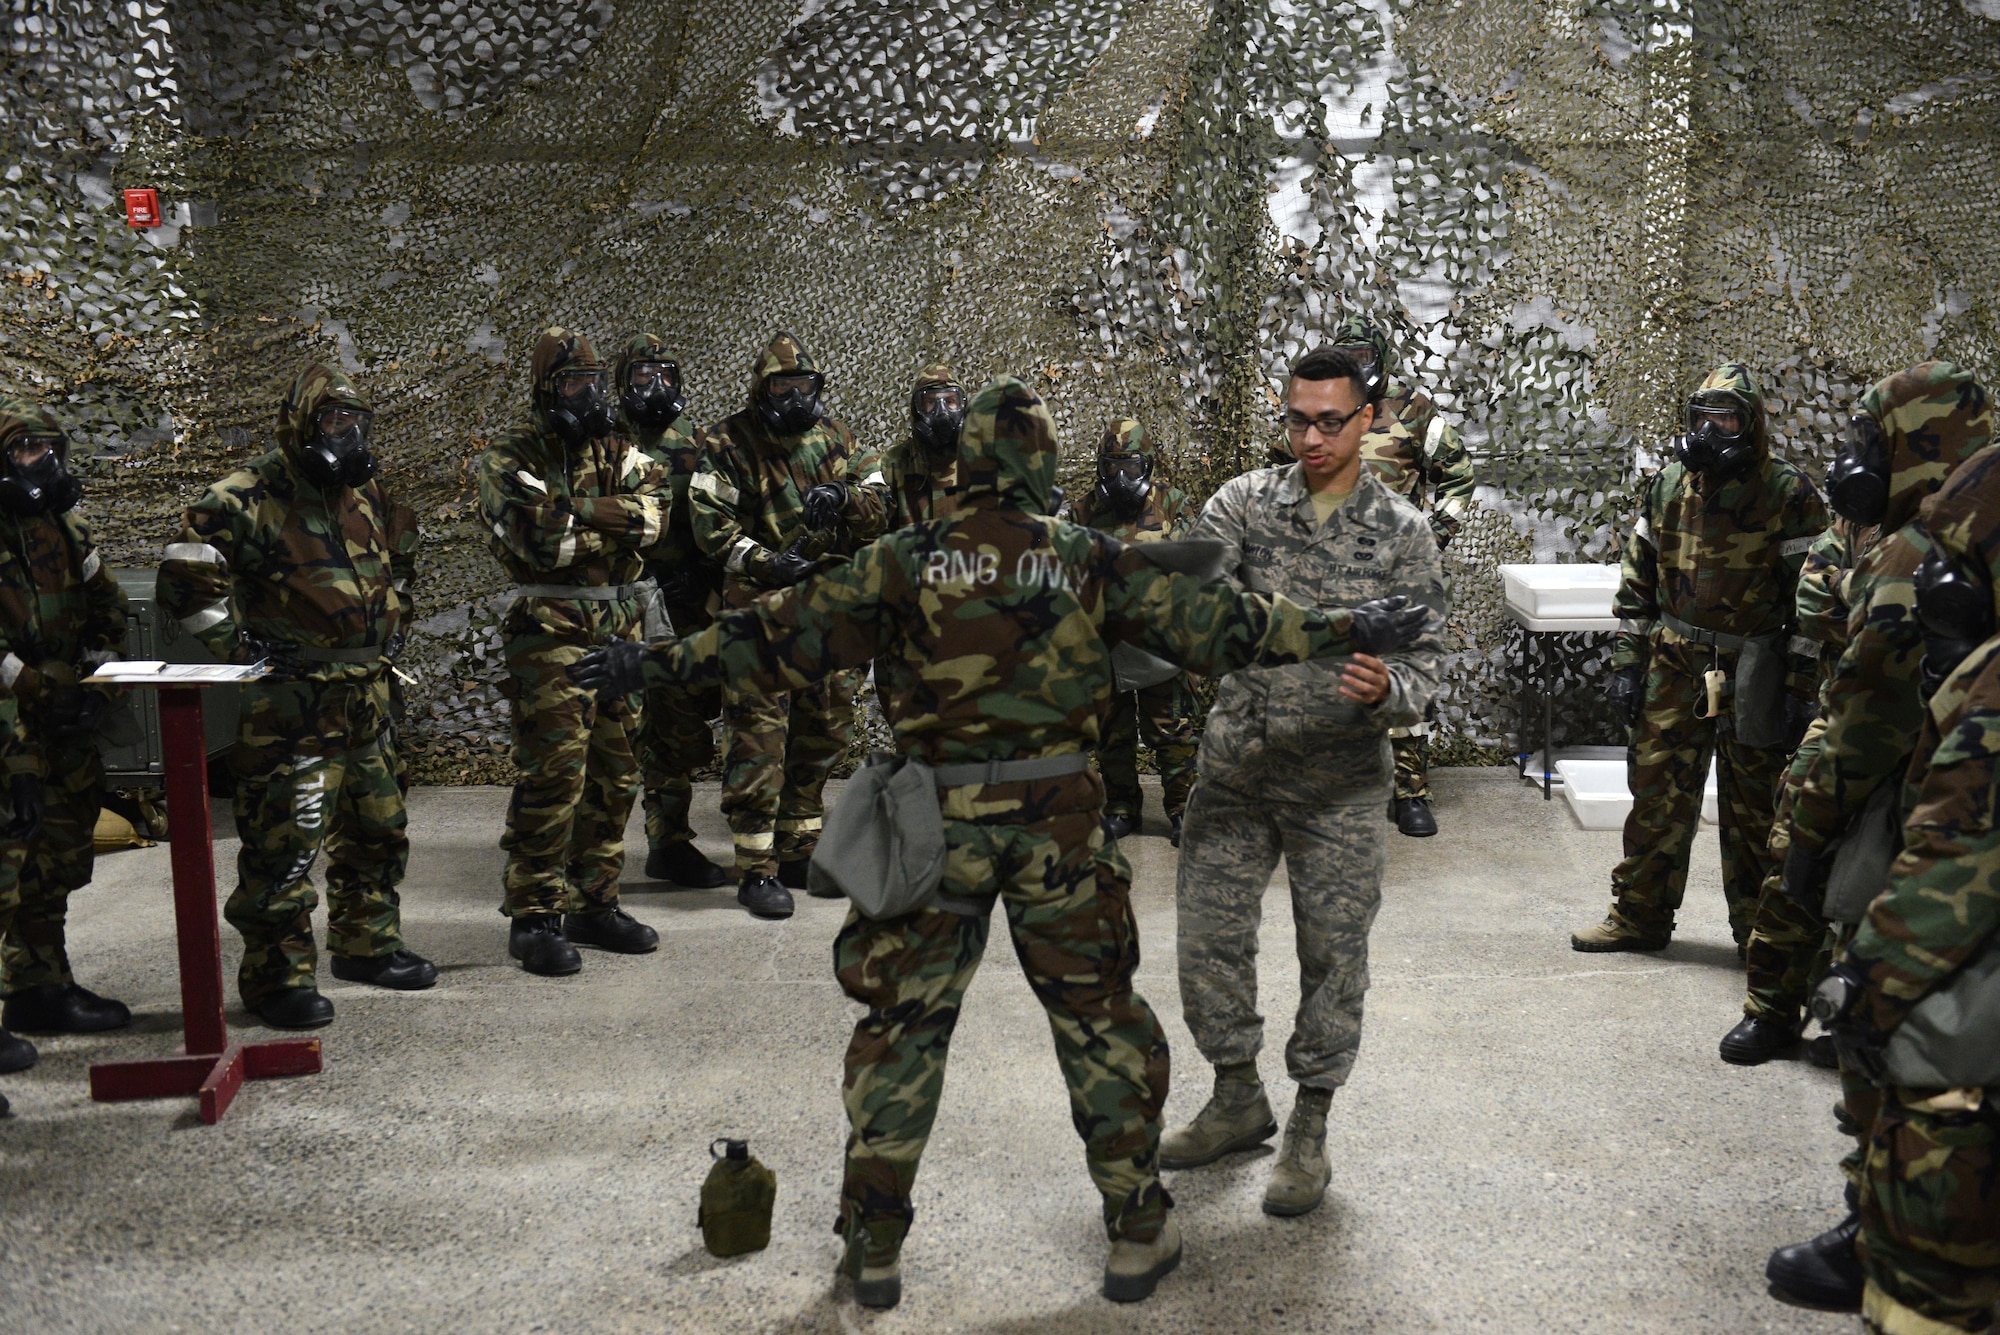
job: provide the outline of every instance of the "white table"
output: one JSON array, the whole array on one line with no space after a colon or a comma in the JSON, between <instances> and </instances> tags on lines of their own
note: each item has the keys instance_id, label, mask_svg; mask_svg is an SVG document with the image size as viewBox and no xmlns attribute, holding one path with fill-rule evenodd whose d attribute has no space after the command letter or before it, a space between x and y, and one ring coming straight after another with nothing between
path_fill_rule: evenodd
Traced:
<instances>
[{"instance_id":1,"label":"white table","mask_svg":"<svg viewBox=\"0 0 2000 1335\"><path fill-rule=\"evenodd\" d=\"M1535 637L1616 632L1620 620L1610 611L1619 569L1614 566L1580 565L1574 567L1501 565L1500 569L1506 589L1505 612L1521 629L1520 683L1517 739L1518 773L1525 777L1528 748L1528 694L1540 695L1542 719L1543 788L1545 801L1552 797L1553 744L1552 694L1553 644L1541 646L1539 684L1530 663L1530 646ZM1516 600L1523 597L1536 599L1532 606ZM1570 581L1564 587L1553 587L1565 577Z\"/></svg>"}]
</instances>

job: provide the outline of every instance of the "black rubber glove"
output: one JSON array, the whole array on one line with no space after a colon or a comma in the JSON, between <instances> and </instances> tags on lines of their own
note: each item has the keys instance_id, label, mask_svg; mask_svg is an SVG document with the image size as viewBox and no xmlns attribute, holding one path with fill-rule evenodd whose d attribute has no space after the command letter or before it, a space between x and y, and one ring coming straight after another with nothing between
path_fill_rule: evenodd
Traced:
<instances>
[{"instance_id":1,"label":"black rubber glove","mask_svg":"<svg viewBox=\"0 0 2000 1335\"><path fill-rule=\"evenodd\" d=\"M828 528L838 523L844 511L848 494L848 487L844 482L835 481L820 483L810 488L803 499L803 514L806 527L815 531Z\"/></svg>"},{"instance_id":2,"label":"black rubber glove","mask_svg":"<svg viewBox=\"0 0 2000 1335\"><path fill-rule=\"evenodd\" d=\"M72 745L93 738L99 722L109 705L109 698L99 689L69 688L60 692L45 712L46 725L52 738L59 742Z\"/></svg>"},{"instance_id":3,"label":"black rubber glove","mask_svg":"<svg viewBox=\"0 0 2000 1335\"><path fill-rule=\"evenodd\" d=\"M798 583L813 573L819 564L817 560L804 554L800 549L804 542L797 539L781 552L774 555L765 566L764 581L768 586L775 588L789 587Z\"/></svg>"},{"instance_id":4,"label":"black rubber glove","mask_svg":"<svg viewBox=\"0 0 2000 1335\"><path fill-rule=\"evenodd\" d=\"M306 666L296 655L297 646L289 643L275 642L244 634L240 638L243 658L246 663L264 663L272 672L289 677L304 676Z\"/></svg>"},{"instance_id":5,"label":"black rubber glove","mask_svg":"<svg viewBox=\"0 0 2000 1335\"><path fill-rule=\"evenodd\" d=\"M1842 1067L1878 1086L1888 1084L1886 1057L1887 1036L1873 1029L1866 1001L1868 963L1850 956L1832 967L1813 994L1809 1004L1809 1012L1831 1036Z\"/></svg>"},{"instance_id":6,"label":"black rubber glove","mask_svg":"<svg viewBox=\"0 0 2000 1335\"><path fill-rule=\"evenodd\" d=\"M1628 726L1638 723L1644 700L1644 668L1633 666L1615 672L1606 686L1605 700Z\"/></svg>"},{"instance_id":7,"label":"black rubber glove","mask_svg":"<svg viewBox=\"0 0 2000 1335\"><path fill-rule=\"evenodd\" d=\"M655 565L652 570L664 604L669 608L687 609L697 607L705 603L708 590L706 581L698 571L684 566Z\"/></svg>"},{"instance_id":8,"label":"black rubber glove","mask_svg":"<svg viewBox=\"0 0 2000 1335\"><path fill-rule=\"evenodd\" d=\"M1412 604L1406 596L1396 595L1388 598L1372 600L1353 609L1351 637L1356 651L1376 656L1409 646L1420 636L1431 613L1425 604Z\"/></svg>"},{"instance_id":9,"label":"black rubber glove","mask_svg":"<svg viewBox=\"0 0 2000 1335\"><path fill-rule=\"evenodd\" d=\"M582 689L594 692L600 699L632 694L644 690L643 665L647 649L634 641L615 640L591 650L567 671L571 680Z\"/></svg>"},{"instance_id":10,"label":"black rubber glove","mask_svg":"<svg viewBox=\"0 0 2000 1335\"><path fill-rule=\"evenodd\" d=\"M1826 884L1831 864L1798 838L1794 831L1781 875L1780 892L1816 919L1823 920Z\"/></svg>"},{"instance_id":11,"label":"black rubber glove","mask_svg":"<svg viewBox=\"0 0 2000 1335\"><path fill-rule=\"evenodd\" d=\"M0 826L0 836L12 841L30 842L39 834L45 819L46 807L42 780L36 775L24 773L14 775L10 781L9 788L13 816L4 826Z\"/></svg>"}]
</instances>

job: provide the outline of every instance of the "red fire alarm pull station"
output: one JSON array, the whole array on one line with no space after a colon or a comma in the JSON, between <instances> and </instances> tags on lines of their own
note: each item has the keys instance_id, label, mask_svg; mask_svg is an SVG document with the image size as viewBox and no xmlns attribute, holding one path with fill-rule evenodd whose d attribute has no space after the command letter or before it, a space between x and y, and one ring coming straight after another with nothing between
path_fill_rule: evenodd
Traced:
<instances>
[{"instance_id":1,"label":"red fire alarm pull station","mask_svg":"<svg viewBox=\"0 0 2000 1335\"><path fill-rule=\"evenodd\" d=\"M123 192L128 225L135 228L152 228L162 226L162 221L157 192L154 188L128 189Z\"/></svg>"}]
</instances>

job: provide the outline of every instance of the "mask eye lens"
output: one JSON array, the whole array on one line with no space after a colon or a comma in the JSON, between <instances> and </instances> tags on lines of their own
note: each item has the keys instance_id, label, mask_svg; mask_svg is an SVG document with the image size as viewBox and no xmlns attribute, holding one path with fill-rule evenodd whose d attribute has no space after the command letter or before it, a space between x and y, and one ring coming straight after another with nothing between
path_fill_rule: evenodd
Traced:
<instances>
[{"instance_id":1,"label":"mask eye lens","mask_svg":"<svg viewBox=\"0 0 2000 1335\"><path fill-rule=\"evenodd\" d=\"M782 398L794 395L809 396L817 392L819 383L817 376L808 374L776 375L769 380L768 387L770 394L775 397Z\"/></svg>"},{"instance_id":2,"label":"mask eye lens","mask_svg":"<svg viewBox=\"0 0 2000 1335\"><path fill-rule=\"evenodd\" d=\"M55 438L43 436L27 438L13 445L9 451L9 456L14 464L20 466L29 466L38 463L56 449L58 442Z\"/></svg>"},{"instance_id":3,"label":"mask eye lens","mask_svg":"<svg viewBox=\"0 0 2000 1335\"><path fill-rule=\"evenodd\" d=\"M679 382L678 367L671 363L647 362L637 362L630 367L629 382L634 388L647 389L658 383L676 387Z\"/></svg>"},{"instance_id":4,"label":"mask eye lens","mask_svg":"<svg viewBox=\"0 0 2000 1335\"><path fill-rule=\"evenodd\" d=\"M368 415L357 410L337 407L323 410L318 417L319 428L322 433L329 436L340 436L353 429L365 426Z\"/></svg>"},{"instance_id":5,"label":"mask eye lens","mask_svg":"<svg viewBox=\"0 0 2000 1335\"><path fill-rule=\"evenodd\" d=\"M1860 459L1871 459L1881 451L1882 436L1879 426L1872 417L1864 413L1858 413L1850 417L1847 426L1847 446L1850 453Z\"/></svg>"},{"instance_id":6,"label":"mask eye lens","mask_svg":"<svg viewBox=\"0 0 2000 1335\"><path fill-rule=\"evenodd\" d=\"M920 398L919 405L923 414L929 415L941 412L953 413L960 411L962 407L962 394L956 387L947 386L925 390Z\"/></svg>"},{"instance_id":7,"label":"mask eye lens","mask_svg":"<svg viewBox=\"0 0 2000 1335\"><path fill-rule=\"evenodd\" d=\"M583 371L565 372L557 378L556 385L559 394L564 398L573 397L587 392L593 388L602 388L604 381L603 372Z\"/></svg>"}]
</instances>

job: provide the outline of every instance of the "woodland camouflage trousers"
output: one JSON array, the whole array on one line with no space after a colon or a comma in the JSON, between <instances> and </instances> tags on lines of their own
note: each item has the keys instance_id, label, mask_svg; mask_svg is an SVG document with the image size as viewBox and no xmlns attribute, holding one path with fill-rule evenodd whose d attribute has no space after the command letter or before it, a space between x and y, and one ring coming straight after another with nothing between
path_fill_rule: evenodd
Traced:
<instances>
[{"instance_id":1,"label":"woodland camouflage trousers","mask_svg":"<svg viewBox=\"0 0 2000 1335\"><path fill-rule=\"evenodd\" d=\"M1196 713L1190 694L1179 677L1156 685L1115 695L1112 712L1105 723L1096 758L1106 791L1105 812L1138 818L1144 805L1138 770L1138 749L1142 734L1146 745L1153 750L1160 774L1165 814L1171 819L1183 815L1194 780L1198 742Z\"/></svg>"},{"instance_id":2,"label":"woodland camouflage trousers","mask_svg":"<svg viewBox=\"0 0 2000 1335\"><path fill-rule=\"evenodd\" d=\"M1991 1329L1996 1301L2000 1303L2000 1112L1991 1099L1992 1092L1890 1089L1884 1092L1867 1144L1860 1200L1861 1235L1859 1248L1868 1282L1863 1305L1864 1328L1876 1335L1935 1335Z\"/></svg>"},{"instance_id":3,"label":"woodland camouflage trousers","mask_svg":"<svg viewBox=\"0 0 2000 1335\"><path fill-rule=\"evenodd\" d=\"M240 844L237 886L225 905L225 916L245 940L238 992L250 1006L283 989L314 985L317 956L311 917L319 898L308 873L323 849L327 857L328 949L333 955L370 959L402 949L398 887L408 864L406 813L386 724L387 689L379 681L338 685L284 683L246 687L239 739L230 759L236 782L234 809Z\"/></svg>"},{"instance_id":4,"label":"woodland camouflage trousers","mask_svg":"<svg viewBox=\"0 0 2000 1335\"><path fill-rule=\"evenodd\" d=\"M861 676L852 670L832 673L815 687L787 694L740 695L725 689L721 695L726 737L722 810L732 831L737 874L774 874L777 862L809 860L823 824L823 792L829 773L849 744L854 720L854 702Z\"/></svg>"},{"instance_id":5,"label":"woodland camouflage trousers","mask_svg":"<svg viewBox=\"0 0 2000 1335\"><path fill-rule=\"evenodd\" d=\"M1716 758L1723 889L1732 933L1737 944L1747 946L1762 887L1772 870L1767 845L1773 821L1776 784L1787 760L1782 748L1751 748L1737 741L1729 719L1711 720L1695 716L1704 703L1703 675L1710 663L1710 650L1689 645L1665 644L1656 637L1645 684L1644 704L1628 753L1628 786L1634 803L1624 827L1624 856L1612 872L1612 916L1645 937L1669 937L1684 896L1690 851L1697 828L1711 756Z\"/></svg>"},{"instance_id":6,"label":"woodland camouflage trousers","mask_svg":"<svg viewBox=\"0 0 2000 1335\"><path fill-rule=\"evenodd\" d=\"M1077 1129L1111 1238L1152 1239L1162 1226L1166 1204L1157 1169L1159 1122L1169 1080L1168 1044L1152 1011L1132 987L1140 952L1129 897L1130 868L1115 847L1104 843L1095 808L1019 825L946 819L947 857L942 892L961 899L998 894L1019 962L1046 1012ZM926 909L880 923L851 911L833 947L837 974L845 994L869 1008L854 1030L846 1058L844 1099L850 1126L839 1228L873 1265L895 1257L912 1221L911 1191L941 1095L949 1047L965 993L987 946L991 917Z\"/></svg>"},{"instance_id":7,"label":"woodland camouflage trousers","mask_svg":"<svg viewBox=\"0 0 2000 1335\"><path fill-rule=\"evenodd\" d=\"M1781 872L1788 853L1791 811L1810 765L1823 749L1825 721L1814 721L1783 776L1767 846L1770 869L1761 888L1747 950L1746 1016L1775 1020L1795 1029L1800 1023L1807 996L1825 967L1829 934L1823 922L1781 892Z\"/></svg>"},{"instance_id":8,"label":"woodland camouflage trousers","mask_svg":"<svg viewBox=\"0 0 2000 1335\"><path fill-rule=\"evenodd\" d=\"M32 846L16 844L0 851L0 917L0 933L4 933L2 992L73 981L64 939L68 895L90 882L94 868L94 831L102 796L102 763L93 739L78 744L52 744L44 750L49 773L44 782L45 820Z\"/></svg>"}]
</instances>

